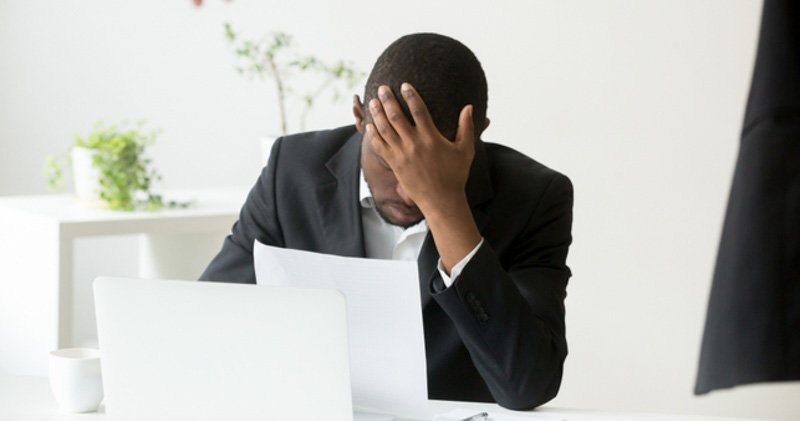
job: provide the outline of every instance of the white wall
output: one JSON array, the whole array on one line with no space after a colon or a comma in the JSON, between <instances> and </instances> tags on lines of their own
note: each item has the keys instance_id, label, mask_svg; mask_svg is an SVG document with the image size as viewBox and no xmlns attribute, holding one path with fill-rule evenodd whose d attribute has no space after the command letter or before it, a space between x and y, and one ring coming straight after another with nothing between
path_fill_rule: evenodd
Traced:
<instances>
[{"instance_id":1,"label":"white wall","mask_svg":"<svg viewBox=\"0 0 800 421\"><path fill-rule=\"evenodd\" d=\"M247 82L233 71L231 53L222 37L224 21L253 35L280 28L293 34L301 49L326 58L351 58L366 71L385 46L405 32L434 31L454 36L470 46L483 62L489 81L492 125L483 138L512 146L571 176L576 188L574 242L569 261L574 273L567 302L570 349L562 390L553 406L746 416L789 420L800 418L798 384L750 386L697 398L692 391L713 264L730 183L755 50L761 3L755 0L455 1L421 1L389 2L298 0L289 1L209 0L198 10L189 1L45 0L0 0L0 195L45 193L39 171L45 155L65 149L73 132L86 132L95 121L145 120L164 131L152 153L168 188L249 186L259 170L257 136L279 130L270 85ZM327 127L351 123L348 102L318 107L310 122L312 127Z\"/></svg>"}]
</instances>

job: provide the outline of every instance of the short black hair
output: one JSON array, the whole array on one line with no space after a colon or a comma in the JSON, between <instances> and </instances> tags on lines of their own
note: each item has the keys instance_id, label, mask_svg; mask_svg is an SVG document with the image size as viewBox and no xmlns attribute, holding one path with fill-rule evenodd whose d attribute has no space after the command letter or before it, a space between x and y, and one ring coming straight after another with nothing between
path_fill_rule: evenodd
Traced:
<instances>
[{"instance_id":1,"label":"short black hair","mask_svg":"<svg viewBox=\"0 0 800 421\"><path fill-rule=\"evenodd\" d=\"M390 87L407 117L413 123L412 117L400 92L400 85L405 82L410 83L418 92L425 103L438 130L447 136L456 134L460 111L467 105L473 105L473 120L477 132L482 129L485 122L488 96L486 78L480 62L471 50L459 41L443 35L431 33L416 33L401 37L390 45L378 58L367 80L364 96L366 107L370 100L376 98L378 86L385 85Z\"/></svg>"}]
</instances>

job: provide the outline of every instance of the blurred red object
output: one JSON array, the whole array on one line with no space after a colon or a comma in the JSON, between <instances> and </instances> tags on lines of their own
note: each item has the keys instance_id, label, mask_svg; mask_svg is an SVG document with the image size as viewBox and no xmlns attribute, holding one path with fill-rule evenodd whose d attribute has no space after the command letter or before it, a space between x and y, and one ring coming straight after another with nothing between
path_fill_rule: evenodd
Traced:
<instances>
[{"instance_id":1,"label":"blurred red object","mask_svg":"<svg viewBox=\"0 0 800 421\"><path fill-rule=\"evenodd\" d=\"M198 7L202 5L202 1L204 0L192 0L192 1L196 7L197 5ZM230 2L232 0L225 0L226 2Z\"/></svg>"}]
</instances>

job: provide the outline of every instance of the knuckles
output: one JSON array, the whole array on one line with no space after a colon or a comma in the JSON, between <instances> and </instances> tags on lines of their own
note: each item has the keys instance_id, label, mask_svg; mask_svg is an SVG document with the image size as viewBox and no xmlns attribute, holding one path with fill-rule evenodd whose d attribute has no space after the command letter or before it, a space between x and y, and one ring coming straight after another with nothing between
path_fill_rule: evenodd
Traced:
<instances>
[{"instance_id":1,"label":"knuckles","mask_svg":"<svg viewBox=\"0 0 800 421\"><path fill-rule=\"evenodd\" d=\"M394 110L387 110L386 114L388 119L392 122L395 123L402 121L401 118L402 114Z\"/></svg>"},{"instance_id":2,"label":"knuckles","mask_svg":"<svg viewBox=\"0 0 800 421\"><path fill-rule=\"evenodd\" d=\"M388 137L391 133L391 132L388 126L382 125L381 124L378 128L380 135L385 138Z\"/></svg>"},{"instance_id":3,"label":"knuckles","mask_svg":"<svg viewBox=\"0 0 800 421\"><path fill-rule=\"evenodd\" d=\"M427 109L420 107L411 107L410 111L413 117L417 120L423 118L427 118L428 114Z\"/></svg>"}]
</instances>

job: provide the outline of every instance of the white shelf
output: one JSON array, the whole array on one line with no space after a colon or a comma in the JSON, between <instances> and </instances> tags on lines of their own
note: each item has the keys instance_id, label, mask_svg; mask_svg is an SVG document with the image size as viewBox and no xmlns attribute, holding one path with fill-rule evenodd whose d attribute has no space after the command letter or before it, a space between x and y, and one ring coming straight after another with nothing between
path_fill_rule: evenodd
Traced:
<instances>
[{"instance_id":1,"label":"white shelf","mask_svg":"<svg viewBox=\"0 0 800 421\"><path fill-rule=\"evenodd\" d=\"M236 220L247 195L247 189L207 189L164 192L164 200L194 201L194 206L184 209L165 209L153 212L138 211L126 212L85 208L70 195L0 196L0 345L0 369L17 374L47 374L47 354L50 350L72 346L73 287L74 239L82 237L140 234L140 276L151 278L180 278L182 274L201 271L221 246L223 240Z\"/></svg>"}]
</instances>

